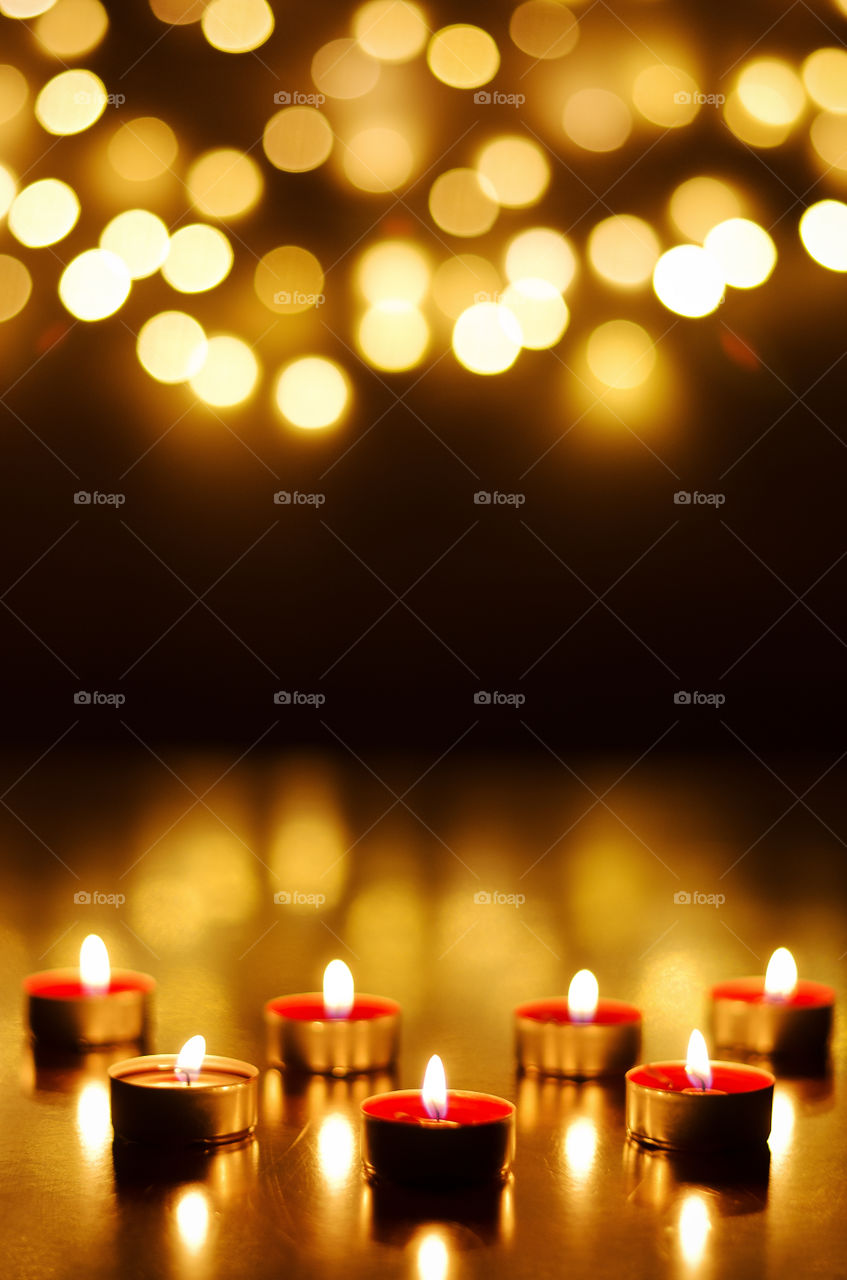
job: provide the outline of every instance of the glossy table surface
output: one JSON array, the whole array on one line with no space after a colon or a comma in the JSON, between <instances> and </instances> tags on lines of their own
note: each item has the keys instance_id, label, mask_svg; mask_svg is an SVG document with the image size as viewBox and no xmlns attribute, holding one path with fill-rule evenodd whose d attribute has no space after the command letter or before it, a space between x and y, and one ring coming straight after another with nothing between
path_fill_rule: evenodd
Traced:
<instances>
[{"instance_id":1,"label":"glossy table surface","mask_svg":"<svg viewBox=\"0 0 847 1280\"><path fill-rule=\"evenodd\" d=\"M405 1277L452 1280L468 1277L825 1277L847 1277L844 1028L837 1018L831 1065L819 1075L778 1075L770 1151L682 1161L634 1147L625 1140L623 1085L522 1080L513 1069L511 1009L522 1000L564 992L576 968L594 968L603 992L644 1008L644 1058L683 1057L690 1028L703 1025L710 983L762 969L775 945L791 946L804 976L832 983L843 998L847 890L838 812L844 785L836 768L797 805L756 761L566 760L451 759L415 782L432 761L278 756L250 757L224 776L232 758L162 752L160 760L50 756L17 783L28 762L3 762L7 795L0 822L5 889L0 905L4 982L0 996L3 1273L11 1277ZM443 1056L450 1086L495 1092L518 1102L514 1179L503 1191L438 1197L367 1186L359 1168L359 1102L391 1079L288 1081L265 1064L261 1010L270 996L319 987L324 966L335 954L349 962L361 989L396 997L404 1008L403 1048L395 1083L415 1087L432 1052ZM80 942L92 930L104 936L116 965L146 969L158 979L154 1047L172 1052L194 1033L205 1035L209 1050L261 1065L259 1125L254 1142L210 1155L113 1146L106 1081L109 1052L59 1063L32 1053L22 1024L20 982L26 972L75 962ZM799 796L827 767L770 762L782 782ZM674 894L723 894L720 905L675 901ZM98 892L125 896L119 905L74 900Z\"/></svg>"}]
</instances>

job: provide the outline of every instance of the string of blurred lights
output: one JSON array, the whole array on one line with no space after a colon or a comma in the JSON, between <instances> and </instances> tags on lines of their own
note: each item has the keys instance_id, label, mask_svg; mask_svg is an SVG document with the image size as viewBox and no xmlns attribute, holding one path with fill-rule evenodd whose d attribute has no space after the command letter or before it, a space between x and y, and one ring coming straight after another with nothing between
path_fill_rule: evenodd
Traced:
<instances>
[{"instance_id":1,"label":"string of blurred lights","mask_svg":"<svg viewBox=\"0 0 847 1280\"><path fill-rule=\"evenodd\" d=\"M587 369L602 392L629 393L649 380L656 365L658 341L637 320L618 313L622 303L650 289L673 315L695 319L713 314L729 293L765 286L777 265L777 243L751 215L756 201L738 183L712 173L695 174L658 195L656 224L596 200L599 216L577 249L570 226L527 222L527 213L546 201L559 160L590 191L593 158L625 150L645 129L656 146L710 108L719 111L729 145L768 155L807 129L809 158L817 168L809 185L847 182L847 50L827 44L792 62L754 48L736 62L720 92L702 90L686 40L652 28L644 39L636 6L622 26L625 42L613 57L600 58L586 34L600 5L568 7L557 0L524 0L494 34L466 22L432 30L429 14L410 0L370 0L352 12L349 31L314 50L309 74L315 91L279 92L260 140L245 138L245 149L215 147L180 165L182 146L173 127L157 116L136 116L115 127L106 107L122 105L93 70L68 65L93 53L107 37L110 19L100 0L0 0L0 15L28 26L35 50L65 65L34 89L35 72L0 65L0 138L31 112L52 147L90 129L109 133L105 154L116 179L155 206L162 178L182 184L192 220L169 227L160 213L131 203L99 230L98 242L63 264L57 290L64 308L79 321L96 322L118 313L135 288L158 274L180 296L224 290L238 254L254 256L255 329L321 307L330 270L306 244L281 244L260 256L231 224L246 221L266 197L266 166L292 176L327 167L346 192L381 199L371 233L355 245L352 291L358 300L353 335L337 335L344 357L309 348L291 355L273 375L272 400L284 422L298 428L329 428L348 412L355 383L348 352L383 375L415 369L449 336L455 361L475 375L504 374L525 350L548 350L573 341L567 291L586 267L594 287L614 298L614 314L580 337ZM253 400L265 375L253 340L232 332L210 332L188 311L167 308L149 316L137 332L137 362L160 384L185 385L206 405L228 409ZM472 94L479 105L513 109L515 123L508 133L487 131L485 139L445 137L444 157L455 149L462 164L423 164L403 70L424 59L434 94ZM58 178L20 179L3 157L0 167L0 220L21 248L36 251L59 245L85 216L85 196ZM199 24L198 37L223 56L253 54L273 36L276 15L267 0L148 0L163 28ZM847 203L830 196L813 200L799 217L797 231L809 258L831 272L847 272ZM17 253L0 252L0 322L12 320L26 308L33 290L33 272ZM419 234L386 235L378 227L383 217L421 183L428 184L427 222L418 217ZM521 73L506 89L493 88L507 39L523 60ZM504 213L500 261L464 246L490 233ZM529 93L546 104L543 112L519 112ZM847 13L847 0L832 0L830 21Z\"/></svg>"}]
</instances>

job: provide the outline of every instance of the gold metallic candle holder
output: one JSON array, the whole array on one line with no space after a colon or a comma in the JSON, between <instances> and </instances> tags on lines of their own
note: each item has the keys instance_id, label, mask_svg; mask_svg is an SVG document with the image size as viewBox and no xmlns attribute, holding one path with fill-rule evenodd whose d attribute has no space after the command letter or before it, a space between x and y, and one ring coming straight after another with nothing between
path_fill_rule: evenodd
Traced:
<instances>
[{"instance_id":1,"label":"gold metallic candle holder","mask_svg":"<svg viewBox=\"0 0 847 1280\"><path fill-rule=\"evenodd\" d=\"M202 1068L194 1083L187 1084L176 1079L177 1054L130 1058L109 1068L112 1124L116 1137L133 1142L157 1144L219 1144L243 1138L252 1132L257 1122L257 1093L258 1069L249 1063L225 1057L204 1056Z\"/></svg>"},{"instance_id":2,"label":"gold metallic candle holder","mask_svg":"<svg viewBox=\"0 0 847 1280\"><path fill-rule=\"evenodd\" d=\"M584 1079L624 1074L639 1058L642 1020L639 1010L622 1002L605 999L600 1002L596 1015L592 1020L576 1021L567 1016L567 1002L560 998L532 1001L515 1009L516 1054L519 1067L527 1073Z\"/></svg>"},{"instance_id":3,"label":"gold metallic candle holder","mask_svg":"<svg viewBox=\"0 0 847 1280\"><path fill-rule=\"evenodd\" d=\"M319 992L301 995L278 997L268 1002L265 1007L267 1053L269 1061L290 1071L342 1076L386 1070L396 1061L399 1045L401 1010L397 1002L381 997L357 994L350 1015L345 1017L329 1017L324 1012L323 997Z\"/></svg>"},{"instance_id":4,"label":"gold metallic candle holder","mask_svg":"<svg viewBox=\"0 0 847 1280\"><path fill-rule=\"evenodd\" d=\"M66 968L32 974L24 980L27 1020L32 1036L38 1044L74 1049L79 1051L145 1040L149 1031L150 1007L155 986L154 978L140 972L118 969L112 971L109 989L102 993L87 993L82 989L78 969Z\"/></svg>"},{"instance_id":5,"label":"gold metallic candle holder","mask_svg":"<svg viewBox=\"0 0 847 1280\"><path fill-rule=\"evenodd\" d=\"M711 991L711 1031L713 1043L724 1048L740 1049L767 1056L801 1058L825 1057L832 1027L835 995L833 989L822 984L805 981L798 983L796 995L785 998L765 997L763 980L760 976L734 980L717 985Z\"/></svg>"},{"instance_id":6,"label":"gold metallic candle holder","mask_svg":"<svg viewBox=\"0 0 847 1280\"><path fill-rule=\"evenodd\" d=\"M731 1062L712 1062L712 1088L703 1090L687 1085L686 1062L676 1061L637 1066L626 1073L626 1125L629 1136L648 1145L666 1149L711 1152L766 1142L771 1128L774 1076L760 1068Z\"/></svg>"}]
</instances>

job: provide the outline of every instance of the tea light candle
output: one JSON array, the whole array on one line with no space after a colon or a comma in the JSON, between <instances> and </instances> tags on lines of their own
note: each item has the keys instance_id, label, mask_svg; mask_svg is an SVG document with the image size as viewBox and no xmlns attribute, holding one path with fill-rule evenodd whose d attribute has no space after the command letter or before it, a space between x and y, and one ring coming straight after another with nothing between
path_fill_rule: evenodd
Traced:
<instances>
[{"instance_id":1,"label":"tea light candle","mask_svg":"<svg viewBox=\"0 0 847 1280\"><path fill-rule=\"evenodd\" d=\"M257 1091L258 1069L251 1064L235 1059L206 1055L204 1037L195 1036L185 1044L178 1055L149 1055L125 1060L109 1067L112 1124L116 1137L135 1142L162 1144L214 1144L234 1141L252 1133L257 1121Z\"/></svg>"},{"instance_id":2,"label":"tea light candle","mask_svg":"<svg viewBox=\"0 0 847 1280\"><path fill-rule=\"evenodd\" d=\"M362 1150L364 1169L369 1179L431 1188L502 1182L508 1177L515 1152L515 1105L497 1096L475 1092L448 1090L442 1061L436 1054L429 1061L421 1091L395 1091L374 1096L362 1102Z\"/></svg>"},{"instance_id":3,"label":"tea light candle","mask_svg":"<svg viewBox=\"0 0 847 1280\"><path fill-rule=\"evenodd\" d=\"M79 1050L143 1040L147 1032L151 1000L155 985L153 978L144 973L121 969L111 970L106 946L97 935L88 935L81 945L79 969L68 968L45 971L30 975L23 981L27 1020L31 1033L38 1044Z\"/></svg>"},{"instance_id":4,"label":"tea light candle","mask_svg":"<svg viewBox=\"0 0 847 1280\"><path fill-rule=\"evenodd\" d=\"M832 1026L835 994L831 987L807 980L799 981L796 963L790 951L779 947L770 959L765 976L742 978L717 984L711 991L711 1015L712 1033L716 1044L766 1055L821 1056L825 1055Z\"/></svg>"},{"instance_id":5,"label":"tea light candle","mask_svg":"<svg viewBox=\"0 0 847 1280\"><path fill-rule=\"evenodd\" d=\"M626 1073L626 1122L628 1135L649 1145L680 1150L714 1151L766 1142L771 1128L774 1076L760 1068L731 1062L710 1062L705 1040L696 1029L691 1035L686 1062L672 1061L636 1066Z\"/></svg>"},{"instance_id":6,"label":"tea light candle","mask_svg":"<svg viewBox=\"0 0 847 1280\"><path fill-rule=\"evenodd\" d=\"M398 1050L401 1008L395 1001L378 996L355 994L351 971L343 961L333 959L324 972L323 993L310 993L273 998L265 1006L268 1057L272 1062L293 1070L341 1076L387 1069L394 1063Z\"/></svg>"},{"instance_id":7,"label":"tea light candle","mask_svg":"<svg viewBox=\"0 0 847 1280\"><path fill-rule=\"evenodd\" d=\"M589 970L580 970L571 981L567 999L557 998L538 1000L521 1005L515 1011L517 1057L520 1068L528 1072L574 1078L588 1078L623 1073L637 1061L640 1049L642 1020L640 1011L632 1005L605 998L600 1000L597 980Z\"/></svg>"}]
</instances>

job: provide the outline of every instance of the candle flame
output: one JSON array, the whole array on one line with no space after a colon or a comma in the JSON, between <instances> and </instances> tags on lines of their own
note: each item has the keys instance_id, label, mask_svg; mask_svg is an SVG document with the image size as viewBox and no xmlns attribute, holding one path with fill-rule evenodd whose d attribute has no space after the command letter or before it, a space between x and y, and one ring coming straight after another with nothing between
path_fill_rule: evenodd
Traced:
<instances>
[{"instance_id":1,"label":"candle flame","mask_svg":"<svg viewBox=\"0 0 847 1280\"><path fill-rule=\"evenodd\" d=\"M765 979L765 992L768 997L785 998L791 995L797 984L798 975L797 966L792 954L787 948L779 947L772 955L767 968Z\"/></svg>"},{"instance_id":2,"label":"candle flame","mask_svg":"<svg viewBox=\"0 0 847 1280\"><path fill-rule=\"evenodd\" d=\"M352 974L348 966L341 960L335 959L330 962L325 969L323 981L323 995L325 1012L328 1017L339 1018L349 1017L354 1003L354 983Z\"/></svg>"},{"instance_id":3,"label":"candle flame","mask_svg":"<svg viewBox=\"0 0 847 1280\"><path fill-rule=\"evenodd\" d=\"M184 1076L186 1083L190 1083L200 1072L206 1052L206 1043L203 1035L196 1035L184 1044L177 1057L175 1068L175 1073Z\"/></svg>"},{"instance_id":4,"label":"candle flame","mask_svg":"<svg viewBox=\"0 0 847 1280\"><path fill-rule=\"evenodd\" d=\"M685 1070L691 1085L698 1089L705 1091L712 1088L712 1072L707 1045L705 1039L700 1031L695 1029L691 1034L688 1046Z\"/></svg>"},{"instance_id":5,"label":"candle flame","mask_svg":"<svg viewBox=\"0 0 847 1280\"><path fill-rule=\"evenodd\" d=\"M447 1090L445 1070L439 1055L433 1055L429 1060L426 1070L422 1090L422 1098L425 1109L430 1118L438 1120L444 1119L447 1113Z\"/></svg>"},{"instance_id":6,"label":"candle flame","mask_svg":"<svg viewBox=\"0 0 847 1280\"><path fill-rule=\"evenodd\" d=\"M593 973L587 969L582 969L575 974L569 986L567 1001L569 1015L573 1021L589 1022L594 1020L598 1001L599 989L597 980Z\"/></svg>"},{"instance_id":7,"label":"candle flame","mask_svg":"<svg viewBox=\"0 0 847 1280\"><path fill-rule=\"evenodd\" d=\"M103 995L109 990L111 974L107 948L100 937L92 934L85 937L80 950L80 977L82 985L88 995Z\"/></svg>"}]
</instances>

